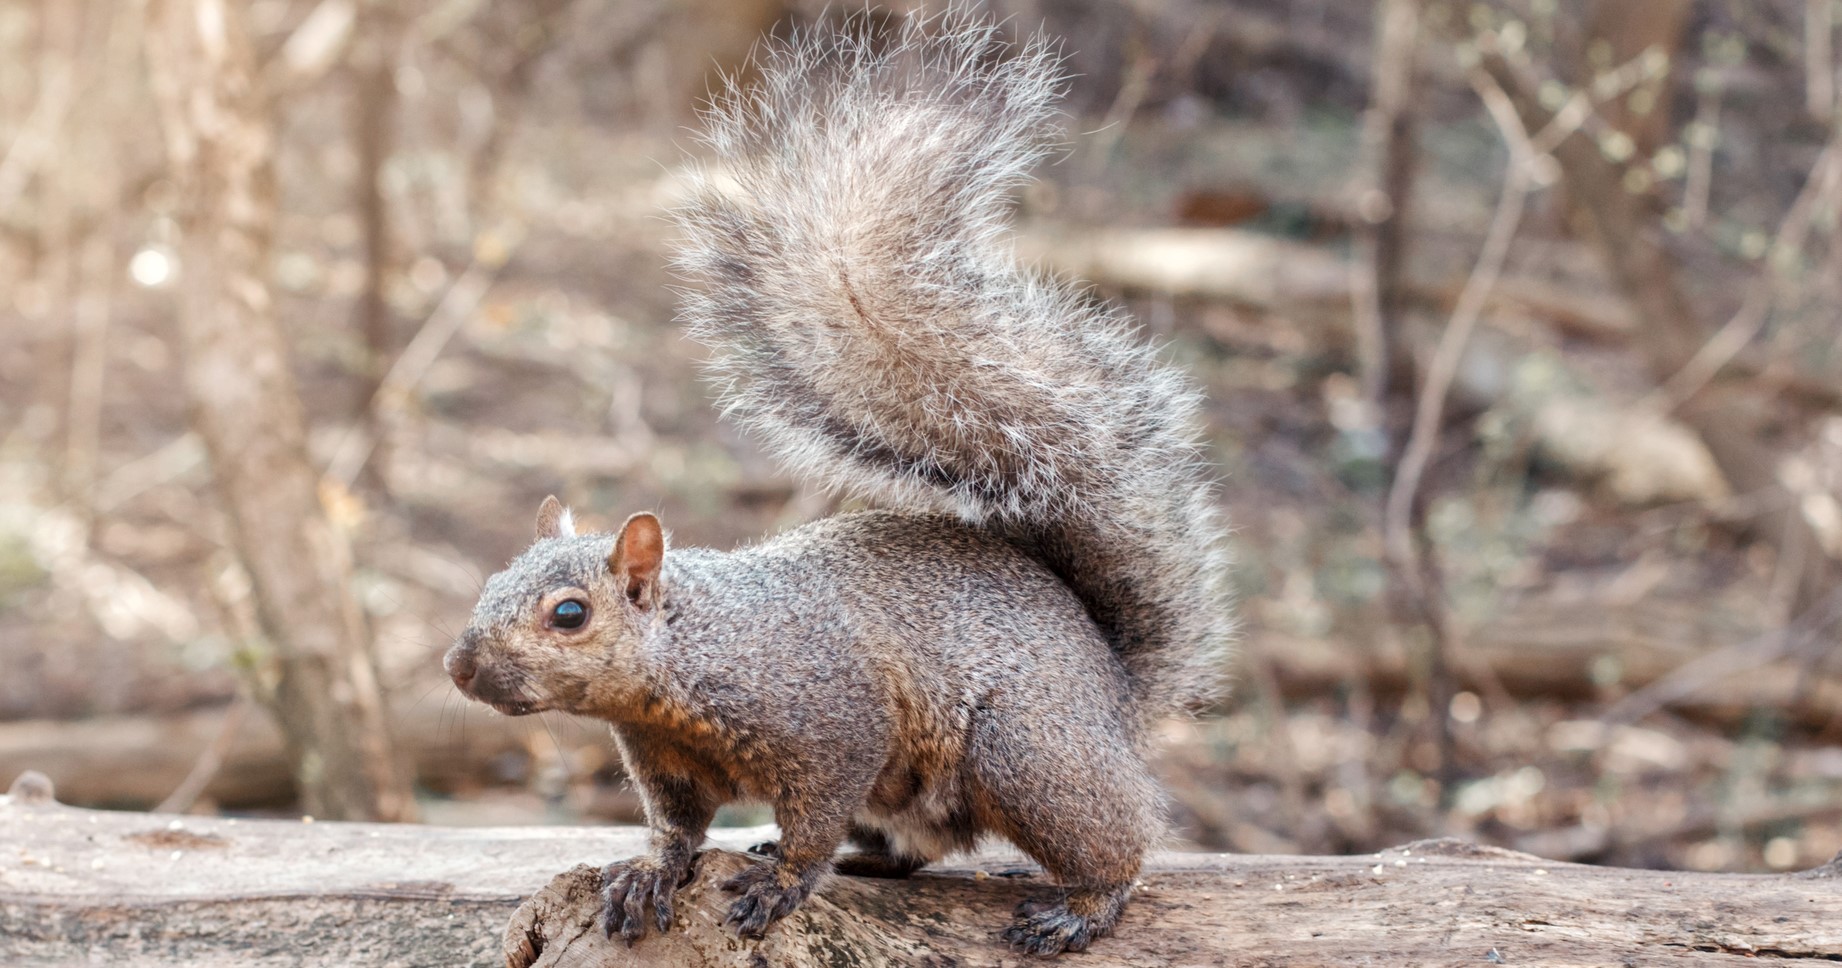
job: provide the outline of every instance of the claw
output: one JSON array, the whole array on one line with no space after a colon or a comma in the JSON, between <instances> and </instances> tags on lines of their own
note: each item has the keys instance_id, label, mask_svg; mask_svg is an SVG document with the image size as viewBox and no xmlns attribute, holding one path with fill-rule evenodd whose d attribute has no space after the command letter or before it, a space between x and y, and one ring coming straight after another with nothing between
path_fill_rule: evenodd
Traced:
<instances>
[{"instance_id":1,"label":"claw","mask_svg":"<svg viewBox=\"0 0 1842 968\"><path fill-rule=\"evenodd\" d=\"M609 865L604 871L603 906L600 927L610 940L617 934L631 946L643 939L654 925L662 933L669 930L673 914L672 901L680 878L646 857ZM652 918L646 915L651 908Z\"/></svg>"},{"instance_id":2,"label":"claw","mask_svg":"<svg viewBox=\"0 0 1842 968\"><path fill-rule=\"evenodd\" d=\"M672 890L654 896L654 911L656 927L661 934L668 932L674 918L673 897Z\"/></svg>"},{"instance_id":3,"label":"claw","mask_svg":"<svg viewBox=\"0 0 1842 968\"><path fill-rule=\"evenodd\" d=\"M646 911L651 897L654 884L643 878L635 878L635 883L624 899L624 916L621 932L622 937L630 947L643 938L647 929Z\"/></svg>"},{"instance_id":4,"label":"claw","mask_svg":"<svg viewBox=\"0 0 1842 968\"><path fill-rule=\"evenodd\" d=\"M727 893L740 895L739 899L732 905L724 922L742 938L761 938L771 925L792 912L811 892L810 879L804 879L790 887L779 884L778 865L771 863L751 866L728 880L720 887Z\"/></svg>"},{"instance_id":5,"label":"claw","mask_svg":"<svg viewBox=\"0 0 1842 968\"><path fill-rule=\"evenodd\" d=\"M1001 935L1004 941L1030 955L1049 956L1065 952L1083 952L1095 938L1103 934L1090 919L1074 913L1063 902L1031 900L1019 905L1017 918Z\"/></svg>"}]
</instances>

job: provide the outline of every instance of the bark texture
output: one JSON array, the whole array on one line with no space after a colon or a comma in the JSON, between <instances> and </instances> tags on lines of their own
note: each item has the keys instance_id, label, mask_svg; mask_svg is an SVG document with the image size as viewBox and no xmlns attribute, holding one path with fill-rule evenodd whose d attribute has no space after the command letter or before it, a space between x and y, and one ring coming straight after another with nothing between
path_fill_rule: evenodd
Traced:
<instances>
[{"instance_id":1,"label":"bark texture","mask_svg":"<svg viewBox=\"0 0 1842 968\"><path fill-rule=\"evenodd\" d=\"M305 422L268 284L270 242L275 218L274 147L253 53L241 21L244 5L223 0L149 0L146 54L178 197L182 237L180 320L186 389L194 423L206 446L235 547L250 584L249 658L253 688L284 732L308 812L330 818L400 819L414 808L395 766L388 725L359 611L351 597L349 551L319 504L316 473L307 459Z\"/></svg>"},{"instance_id":2,"label":"bark texture","mask_svg":"<svg viewBox=\"0 0 1842 968\"><path fill-rule=\"evenodd\" d=\"M627 947L595 931L600 864L641 851L646 833L635 828L436 828L389 825L205 819L88 811L49 803L50 784L38 777L0 804L0 964L271 965L750 966L1029 965L994 939L1015 903L1046 888L1034 865L993 852L900 882L838 877L760 943L741 943L720 926L730 899L714 886L750 859L725 850L705 851L680 897L673 932ZM1439 840L1359 857L1263 857L1165 853L1154 856L1118 934L1065 961L1086 968L1135 966L1369 964L1713 965L1842 958L1842 864L1793 875L1753 876L1637 871L1553 863L1520 854ZM766 834L766 830L718 830L715 845L734 848Z\"/></svg>"}]
</instances>

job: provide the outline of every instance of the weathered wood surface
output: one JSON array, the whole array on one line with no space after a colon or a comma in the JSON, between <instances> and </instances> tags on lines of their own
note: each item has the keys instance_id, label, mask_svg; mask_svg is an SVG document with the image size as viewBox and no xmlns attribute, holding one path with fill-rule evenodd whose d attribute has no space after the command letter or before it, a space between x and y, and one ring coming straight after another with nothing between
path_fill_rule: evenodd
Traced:
<instances>
[{"instance_id":1,"label":"weathered wood surface","mask_svg":"<svg viewBox=\"0 0 1842 968\"><path fill-rule=\"evenodd\" d=\"M1790 876L1681 874L1550 863L1530 855L1436 840L1358 858L1163 854L1156 858L1115 937L1099 941L1084 955L1063 956L1071 966L1461 965L1719 965L1773 959L1842 959L1842 881L1836 868ZM632 966L1024 965L1040 962L1009 952L992 937L1015 904L1045 887L1027 863L994 855L898 883L841 877L757 945L740 944L721 929L728 898L715 887L747 862L738 855L711 852L702 857L697 876L680 896L676 932L631 948L604 940L593 929L599 873L584 866L560 876L519 910L506 932L507 964L516 968L626 968Z\"/></svg>"},{"instance_id":2,"label":"weathered wood surface","mask_svg":"<svg viewBox=\"0 0 1842 968\"><path fill-rule=\"evenodd\" d=\"M0 799L0 965L230 966L422 966L499 965L503 929L517 905L557 873L581 862L604 863L642 851L646 832L636 828L445 828L409 825L243 820L86 810L49 802L25 803L17 783L14 794ZM761 840L767 831L721 830L712 840L736 848Z\"/></svg>"},{"instance_id":3,"label":"weathered wood surface","mask_svg":"<svg viewBox=\"0 0 1842 968\"><path fill-rule=\"evenodd\" d=\"M1002 854L986 854L899 882L838 878L760 944L739 942L719 927L728 899L714 886L748 859L725 851L707 851L680 899L674 933L628 948L593 931L599 864L640 850L644 832L630 828L454 828L235 820L98 812L32 801L21 793L0 801L0 964L452 966L518 964L582 968L635 965L1019 965L1026 962L993 940L1013 904L1045 887L1032 866ZM1435 841L1362 857L1253 857L1167 853L1155 857L1119 933L1064 963L1085 966L1294 965L1348 964L1734 965L1768 959L1842 959L1842 864L1796 875L1750 876L1634 871L1552 863L1508 852ZM729 830L712 840L733 849L763 835L761 830Z\"/></svg>"}]
</instances>

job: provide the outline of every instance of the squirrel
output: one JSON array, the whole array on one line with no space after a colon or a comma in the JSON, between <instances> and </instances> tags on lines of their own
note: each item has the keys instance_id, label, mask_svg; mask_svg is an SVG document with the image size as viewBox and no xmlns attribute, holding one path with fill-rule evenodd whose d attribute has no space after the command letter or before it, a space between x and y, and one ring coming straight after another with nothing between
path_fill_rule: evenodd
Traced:
<instances>
[{"instance_id":1,"label":"squirrel","mask_svg":"<svg viewBox=\"0 0 1842 968\"><path fill-rule=\"evenodd\" d=\"M656 515L634 513L615 535L581 533L554 496L541 504L535 544L487 582L472 618L443 662L461 691L510 715L556 709L608 721L651 828L650 853L605 868L603 929L632 943L673 924L673 902L719 805L735 800L766 801L782 833L768 857L723 886L737 896L726 923L742 937L758 937L815 891L829 873L899 878L991 834L1011 841L1055 878L1058 893L1023 904L1001 938L1032 955L1081 950L1116 927L1146 851L1164 836L1163 794L1146 763L1155 722L1216 696L1232 637L1221 521L1196 438L1200 392L1114 312L1071 284L1018 266L1005 240L1011 196L1046 153L1063 85L1059 57L1042 37L1012 45L994 25L961 13L892 28L884 37L849 27L796 34L760 54L758 81L710 105L705 136L721 166L695 171L673 266L691 283L682 312L693 336L713 347L726 405L793 472L879 508L836 515L731 552L671 547Z\"/></svg>"}]
</instances>

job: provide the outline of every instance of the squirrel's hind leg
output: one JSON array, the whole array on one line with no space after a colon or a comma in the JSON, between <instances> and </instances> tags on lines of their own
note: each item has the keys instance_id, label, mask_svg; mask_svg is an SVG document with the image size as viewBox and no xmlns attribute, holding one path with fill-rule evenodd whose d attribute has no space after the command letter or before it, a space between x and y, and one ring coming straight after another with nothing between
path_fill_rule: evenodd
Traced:
<instances>
[{"instance_id":1,"label":"squirrel's hind leg","mask_svg":"<svg viewBox=\"0 0 1842 968\"><path fill-rule=\"evenodd\" d=\"M1158 788L1145 763L1122 734L1096 718L1070 717L1067 730L1042 730L1023 725L1035 720L994 709L991 718L975 727L972 760L980 809L989 826L1044 866L1062 890L1057 896L1025 902L1002 935L1005 941L1035 956L1083 950L1094 940L1109 934L1120 919L1145 853L1161 829Z\"/></svg>"}]
</instances>

